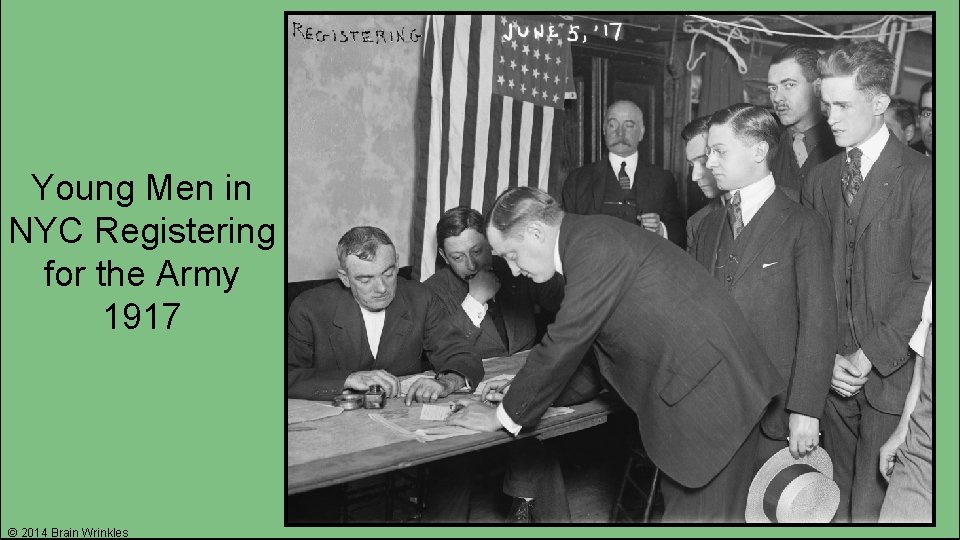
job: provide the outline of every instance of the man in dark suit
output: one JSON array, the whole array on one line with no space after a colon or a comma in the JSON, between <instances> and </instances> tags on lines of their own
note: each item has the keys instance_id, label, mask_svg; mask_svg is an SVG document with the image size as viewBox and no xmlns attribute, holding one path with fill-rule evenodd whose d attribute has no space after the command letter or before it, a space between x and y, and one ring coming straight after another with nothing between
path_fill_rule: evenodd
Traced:
<instances>
[{"instance_id":1,"label":"man in dark suit","mask_svg":"<svg viewBox=\"0 0 960 540\"><path fill-rule=\"evenodd\" d=\"M381 385L390 397L398 395L400 386L397 376L421 372L421 356L425 350L438 376L436 380L422 379L415 381L407 393L420 401L433 401L465 386L472 387L481 381L484 371L479 356L448 321L440 301L425 285L397 278L396 251L389 237L380 229L373 227L354 227L341 238L337 248L340 283L332 283L306 291L296 298L290 307L287 324L287 398L326 399L346 388L365 392L371 385Z\"/></svg>"},{"instance_id":2,"label":"man in dark suit","mask_svg":"<svg viewBox=\"0 0 960 540\"><path fill-rule=\"evenodd\" d=\"M932 160L905 147L883 126L896 62L889 51L877 41L865 41L834 49L820 59L823 99L829 110L828 121L843 152L812 170L803 201L824 216L831 227L833 250L832 264L838 302L838 348L824 423L824 446L833 458L835 478L842 492L837 521L876 522L886 488L877 469L880 448L896 428L910 383L914 362L907 343L919 323L924 297L932 276Z\"/></svg>"},{"instance_id":3,"label":"man in dark suit","mask_svg":"<svg viewBox=\"0 0 960 540\"><path fill-rule=\"evenodd\" d=\"M709 202L702 208L688 218L686 227L687 249L692 255L697 242L696 236L700 228L700 224L707 215L717 208L722 208L723 198L711 171L705 166L708 158L706 142L710 115L695 118L685 126L681 132L681 137L685 143L685 156L691 168L691 181L697 184Z\"/></svg>"},{"instance_id":4,"label":"man in dark suit","mask_svg":"<svg viewBox=\"0 0 960 540\"><path fill-rule=\"evenodd\" d=\"M920 138L914 144L910 145L913 149L932 158L934 154L934 149L933 94L933 79L925 83L921 88L918 113L916 119L917 126L920 133Z\"/></svg>"},{"instance_id":5,"label":"man in dark suit","mask_svg":"<svg viewBox=\"0 0 960 540\"><path fill-rule=\"evenodd\" d=\"M452 416L450 423L490 432L503 427L515 435L523 428L534 426L576 370L585 352L593 346L602 376L637 415L642 442L651 460L666 474L662 486L666 521L743 521L748 488L755 465L759 422L763 410L785 387L734 301L700 265L670 242L610 216L581 216L564 213L553 198L541 191L527 187L509 189L497 199L487 220L487 237L493 247L510 265L513 272L543 283L559 272L565 280L564 300L544 339L534 348L497 410L475 404Z\"/></svg>"},{"instance_id":6,"label":"man in dark suit","mask_svg":"<svg viewBox=\"0 0 960 540\"><path fill-rule=\"evenodd\" d=\"M726 207L714 207L702 222L691 252L730 292L783 379L788 381L787 389L776 398L763 417L757 467L787 445L794 458L801 458L819 446L820 421L829 389L836 345L836 303L830 263L830 238L827 226L818 214L794 201L776 184L767 164L778 140L779 130L775 117L764 108L746 104L737 104L718 111L711 117L708 140L710 157L707 162L720 188L729 191Z\"/></svg>"},{"instance_id":7,"label":"man in dark suit","mask_svg":"<svg viewBox=\"0 0 960 540\"><path fill-rule=\"evenodd\" d=\"M783 127L777 147L772 158L770 169L777 185L792 189L786 193L792 196L799 193L811 168L837 154L840 150L821 112L819 100L819 71L817 65L819 52L813 48L793 44L784 47L773 56L768 72L768 85L771 103Z\"/></svg>"},{"instance_id":8,"label":"man in dark suit","mask_svg":"<svg viewBox=\"0 0 960 540\"><path fill-rule=\"evenodd\" d=\"M638 146L644 135L643 113L635 103L623 100L609 105L604 118L604 136L608 152L607 159L572 170L563 185L561 198L564 211L575 214L606 214L637 224L680 245L684 243L683 219L677 195L676 181L671 173L643 162L639 157Z\"/></svg>"},{"instance_id":9,"label":"man in dark suit","mask_svg":"<svg viewBox=\"0 0 960 540\"><path fill-rule=\"evenodd\" d=\"M558 311L563 294L559 275L543 284L537 284L526 278L513 275L503 258L493 256L485 235L482 215L471 207L461 206L446 211L438 222L436 234L439 256L447 264L424 282L437 296L456 330L465 336L482 358L511 355L530 349L539 339L535 317L535 306L552 313ZM504 478L503 491L514 499L508 515L508 523L546 522L570 522L569 507L560 465L553 452L537 439L524 439L508 446L507 473ZM424 518L425 522L468 522L472 471L480 467L477 456L465 456L440 464L440 474L463 480L438 484ZM556 404L565 405L586 402L601 390L598 372L590 362L584 362Z\"/></svg>"}]
</instances>

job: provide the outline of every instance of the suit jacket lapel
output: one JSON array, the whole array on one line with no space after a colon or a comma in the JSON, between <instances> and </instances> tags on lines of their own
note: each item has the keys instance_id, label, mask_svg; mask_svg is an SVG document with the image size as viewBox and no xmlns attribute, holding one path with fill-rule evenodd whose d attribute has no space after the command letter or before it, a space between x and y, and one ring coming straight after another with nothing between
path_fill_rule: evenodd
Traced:
<instances>
[{"instance_id":1,"label":"suit jacket lapel","mask_svg":"<svg viewBox=\"0 0 960 540\"><path fill-rule=\"evenodd\" d=\"M902 158L902 151L904 147L891 133L890 138L877 160L870 169L864 184L866 190L860 215L858 220L856 237L858 242L866 228L875 217L899 181L903 171Z\"/></svg>"},{"instance_id":2,"label":"suit jacket lapel","mask_svg":"<svg viewBox=\"0 0 960 540\"><path fill-rule=\"evenodd\" d=\"M701 225L701 229L704 233L697 239L701 246L698 246L698 253L700 261L712 275L715 273L719 246L721 235L726 222L726 212L724 204L718 204L704 219Z\"/></svg>"},{"instance_id":3,"label":"suit jacket lapel","mask_svg":"<svg viewBox=\"0 0 960 540\"><path fill-rule=\"evenodd\" d=\"M333 343L335 354L339 367L344 370L353 370L373 365L373 358L366 337L365 325L358 305L349 290L344 290L339 299L333 322L335 329Z\"/></svg>"},{"instance_id":4,"label":"suit jacket lapel","mask_svg":"<svg viewBox=\"0 0 960 540\"><path fill-rule=\"evenodd\" d=\"M405 336L411 329L412 323L409 305L398 284L395 298L386 309L385 321L377 356L373 363L376 369L388 369L393 359L392 351L399 350Z\"/></svg>"},{"instance_id":5,"label":"suit jacket lapel","mask_svg":"<svg viewBox=\"0 0 960 540\"><path fill-rule=\"evenodd\" d=\"M648 181L648 175L645 174L645 165L638 157L638 162L634 177L634 187L636 206L636 212L638 216L644 212L645 214L644 203L647 199L649 183Z\"/></svg>"},{"instance_id":6,"label":"suit jacket lapel","mask_svg":"<svg viewBox=\"0 0 960 540\"><path fill-rule=\"evenodd\" d=\"M604 156L602 160L595 164L599 169L594 177L595 181L590 183L594 202L593 209L593 213L601 213L603 206L606 184L611 177L616 181L616 176L611 167L608 159Z\"/></svg>"},{"instance_id":7,"label":"suit jacket lapel","mask_svg":"<svg viewBox=\"0 0 960 540\"><path fill-rule=\"evenodd\" d=\"M742 259L738 265L733 283L737 282L758 257L764 247L776 234L788 217L789 199L781 190L777 189L764 203L753 218L750 224L753 228L749 243L745 246Z\"/></svg>"}]
</instances>

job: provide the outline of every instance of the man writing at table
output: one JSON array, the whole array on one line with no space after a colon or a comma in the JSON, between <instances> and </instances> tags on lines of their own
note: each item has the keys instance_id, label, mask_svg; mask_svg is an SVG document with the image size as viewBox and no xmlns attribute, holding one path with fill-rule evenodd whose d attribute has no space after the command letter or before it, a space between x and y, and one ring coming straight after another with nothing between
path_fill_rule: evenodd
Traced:
<instances>
[{"instance_id":1,"label":"man writing at table","mask_svg":"<svg viewBox=\"0 0 960 540\"><path fill-rule=\"evenodd\" d=\"M483 431L494 431L503 427L515 435L523 428L535 426L577 368L585 352L593 345L602 375L638 416L641 439L651 460L666 474L662 487L666 521L742 522L757 451L759 419L772 398L783 390L784 383L771 364L734 301L697 262L667 240L612 217L566 215L552 197L539 190L524 187L507 190L496 201L487 220L487 237L495 251L507 261L514 274L523 274L542 284L559 272L565 280L564 301L542 342L532 350L498 409L472 404L452 416L449 423Z\"/></svg>"},{"instance_id":2,"label":"man writing at table","mask_svg":"<svg viewBox=\"0 0 960 540\"><path fill-rule=\"evenodd\" d=\"M398 376L421 372L421 356L425 351L438 376L434 379L418 379L408 391L408 395L422 402L434 401L466 386L472 389L483 377L484 370L478 355L463 336L446 320L446 314L435 295L422 284L397 278L397 257L393 243L383 231L375 227L363 226L350 229L340 240L337 247L340 283L332 283L306 291L296 298L290 307L287 324L287 398L324 399L345 389L364 391L373 385L381 385L389 396L397 396L400 390Z\"/></svg>"},{"instance_id":3,"label":"man writing at table","mask_svg":"<svg viewBox=\"0 0 960 540\"><path fill-rule=\"evenodd\" d=\"M535 306L552 313L558 309L563 296L560 275L542 284L512 274L503 258L493 256L484 232L483 216L477 211L464 205L445 211L437 225L437 240L439 256L447 264L424 282L440 299L453 325L468 339L483 358L507 356L530 349L539 339L535 318ZM529 438L509 445L503 491L514 499L507 519L507 523L548 522L570 522L569 508L559 461L540 440ZM443 476L462 480L437 484L424 516L424 522L468 522L471 490L470 473L480 466L474 456L465 456L438 465ZM564 405L586 402L601 390L594 362L584 362L556 404Z\"/></svg>"}]
</instances>

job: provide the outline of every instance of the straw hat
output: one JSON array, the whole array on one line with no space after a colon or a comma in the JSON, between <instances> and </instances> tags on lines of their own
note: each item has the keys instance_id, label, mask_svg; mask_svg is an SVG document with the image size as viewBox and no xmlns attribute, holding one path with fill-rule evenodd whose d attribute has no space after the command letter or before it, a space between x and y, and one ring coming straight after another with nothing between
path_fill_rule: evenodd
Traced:
<instances>
[{"instance_id":1,"label":"straw hat","mask_svg":"<svg viewBox=\"0 0 960 540\"><path fill-rule=\"evenodd\" d=\"M796 460L789 454L789 448L785 447L770 458L760 469L750 485L745 515L746 523L827 523L834 517L839 505L839 489L833 478L833 466L829 456L821 447Z\"/></svg>"}]
</instances>

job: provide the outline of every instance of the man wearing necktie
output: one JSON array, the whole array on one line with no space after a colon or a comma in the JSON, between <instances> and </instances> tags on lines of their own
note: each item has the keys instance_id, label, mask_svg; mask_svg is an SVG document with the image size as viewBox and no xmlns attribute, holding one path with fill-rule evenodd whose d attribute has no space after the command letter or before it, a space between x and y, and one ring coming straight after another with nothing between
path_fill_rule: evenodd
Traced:
<instances>
[{"instance_id":1,"label":"man wearing necktie","mask_svg":"<svg viewBox=\"0 0 960 540\"><path fill-rule=\"evenodd\" d=\"M638 147L645 133L643 114L640 108L631 101L621 100L610 105L605 113L603 131L608 152L607 159L572 170L562 188L561 201L564 211L577 214L602 214L614 216L642 227L682 246L685 240L685 232L674 177L670 172L645 163L639 157Z\"/></svg>"},{"instance_id":2,"label":"man wearing necktie","mask_svg":"<svg viewBox=\"0 0 960 540\"><path fill-rule=\"evenodd\" d=\"M813 167L835 155L840 151L821 112L819 100L819 71L817 67L818 50L793 43L779 50L772 59L768 72L768 88L771 102L783 128L780 133L778 146L773 152L770 169L778 186L790 188L786 193L799 202L799 192L809 172Z\"/></svg>"},{"instance_id":3,"label":"man wearing necktie","mask_svg":"<svg viewBox=\"0 0 960 540\"><path fill-rule=\"evenodd\" d=\"M803 188L803 202L823 215L830 224L833 248L832 265L838 303L838 347L824 419L824 446L833 459L835 478L842 492L836 521L877 522L886 487L877 469L880 448L896 427L909 389L914 359L907 343L919 323L924 298L932 276L932 164L930 158L910 150L893 137L883 122L896 67L892 54L878 41L866 41L836 48L820 58L822 98L828 110L828 122L843 152L811 170L808 183Z\"/></svg>"},{"instance_id":4,"label":"man wearing necktie","mask_svg":"<svg viewBox=\"0 0 960 540\"><path fill-rule=\"evenodd\" d=\"M767 409L762 418L756 468L786 446L796 460L819 447L820 420L829 388L836 344L836 303L831 271L829 229L821 216L789 198L770 172L768 163L779 138L779 128L773 115L762 107L739 103L716 112L709 121L707 165L721 190L727 190L725 206L716 205L700 222L690 253L719 280L737 303L780 375L789 384Z\"/></svg>"},{"instance_id":5,"label":"man wearing necktie","mask_svg":"<svg viewBox=\"0 0 960 540\"><path fill-rule=\"evenodd\" d=\"M423 283L433 292L445 311L447 319L482 358L506 356L530 349L538 342L541 335L535 319L535 305L546 315L554 313L559 309L563 296L563 283L560 275L540 285L523 276L514 276L503 259L493 255L485 234L483 216L477 211L464 205L445 211L438 223L436 234L439 256L446 264ZM509 445L507 452L507 469L502 490L514 499L507 519L507 523L548 522L570 522L570 512L560 465L550 448L532 437ZM423 521L430 523L464 523L469 521L473 472L485 466L482 456L468 455L436 463L433 468L433 475L450 480L432 484ZM593 356L579 365L577 373L554 404L567 405L586 402L600 392L602 386Z\"/></svg>"}]
</instances>

